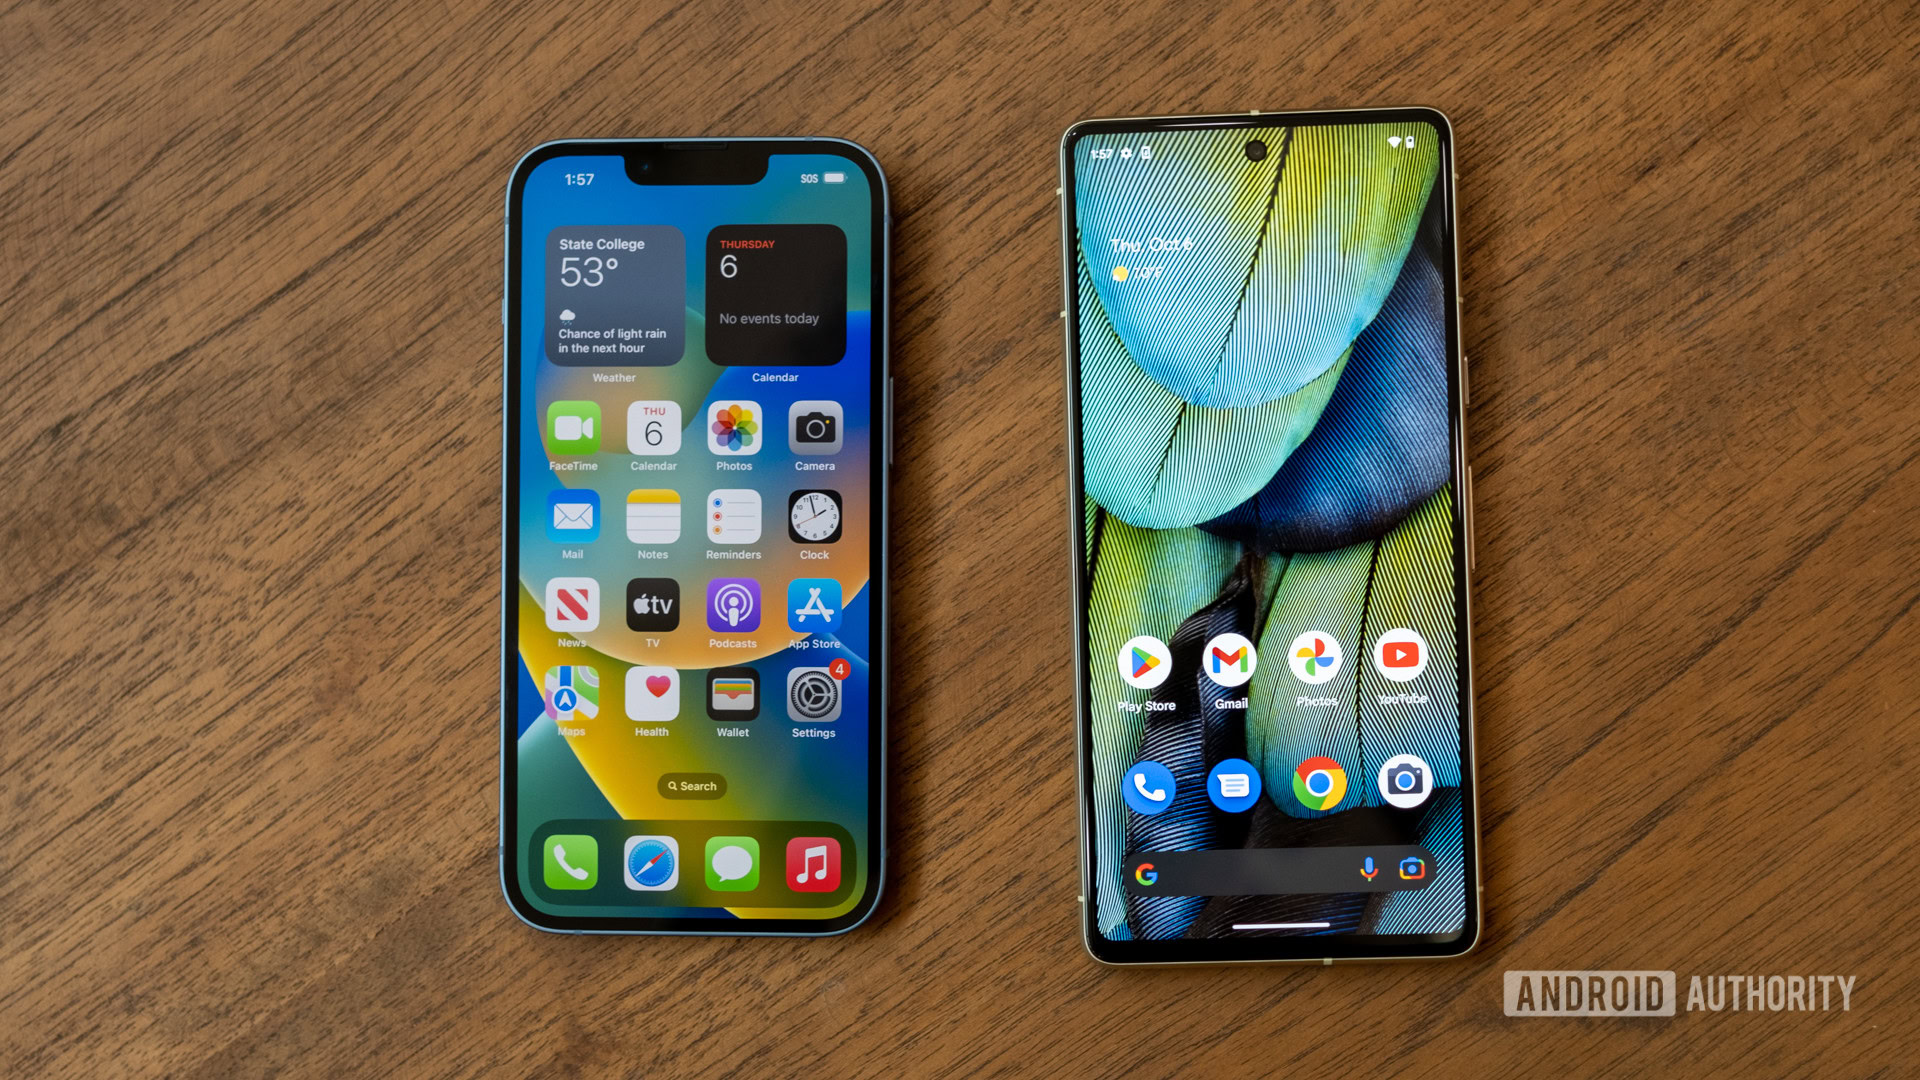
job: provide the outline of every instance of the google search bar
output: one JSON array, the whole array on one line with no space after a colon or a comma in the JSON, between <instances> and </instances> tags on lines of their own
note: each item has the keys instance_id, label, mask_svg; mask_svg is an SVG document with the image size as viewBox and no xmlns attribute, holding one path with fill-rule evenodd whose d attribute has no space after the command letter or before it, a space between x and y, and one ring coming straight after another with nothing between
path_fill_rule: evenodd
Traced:
<instances>
[{"instance_id":1,"label":"google search bar","mask_svg":"<svg viewBox=\"0 0 1920 1080\"><path fill-rule=\"evenodd\" d=\"M1421 845L1377 845L1373 846L1216 850L1131 853L1124 862L1124 887L1130 895L1230 896L1389 892L1427 888L1436 876L1436 861L1432 853Z\"/></svg>"}]
</instances>

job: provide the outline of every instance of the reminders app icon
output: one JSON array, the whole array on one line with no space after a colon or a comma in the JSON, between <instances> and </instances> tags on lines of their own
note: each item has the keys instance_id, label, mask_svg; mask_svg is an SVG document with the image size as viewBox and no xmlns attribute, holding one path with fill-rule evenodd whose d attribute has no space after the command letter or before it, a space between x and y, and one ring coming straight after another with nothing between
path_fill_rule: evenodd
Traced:
<instances>
[{"instance_id":1,"label":"reminders app icon","mask_svg":"<svg viewBox=\"0 0 1920 1080\"><path fill-rule=\"evenodd\" d=\"M762 504L759 492L752 489L722 489L711 491L706 504L706 527L709 540L714 543L739 545L754 544L760 540L762 528Z\"/></svg>"}]
</instances>

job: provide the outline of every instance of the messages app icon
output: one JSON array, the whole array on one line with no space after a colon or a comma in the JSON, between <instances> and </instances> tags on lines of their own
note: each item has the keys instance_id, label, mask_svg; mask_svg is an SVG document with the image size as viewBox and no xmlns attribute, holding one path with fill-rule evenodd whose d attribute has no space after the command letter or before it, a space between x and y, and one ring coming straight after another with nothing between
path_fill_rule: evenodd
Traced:
<instances>
[{"instance_id":1,"label":"messages app icon","mask_svg":"<svg viewBox=\"0 0 1920 1080\"><path fill-rule=\"evenodd\" d=\"M717 891L751 891L759 886L760 849L756 838L741 836L717 836L708 840L706 847L706 884L709 889Z\"/></svg>"}]
</instances>

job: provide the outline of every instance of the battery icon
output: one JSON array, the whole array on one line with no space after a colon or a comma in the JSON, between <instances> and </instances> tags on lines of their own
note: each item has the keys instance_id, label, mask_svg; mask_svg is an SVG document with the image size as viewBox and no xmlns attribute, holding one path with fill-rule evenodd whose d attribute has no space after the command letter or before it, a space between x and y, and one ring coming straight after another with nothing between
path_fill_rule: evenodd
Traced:
<instances>
[{"instance_id":1,"label":"battery icon","mask_svg":"<svg viewBox=\"0 0 1920 1080\"><path fill-rule=\"evenodd\" d=\"M842 171L830 171L822 173L822 179L825 184L837 184L844 183L846 179L846 173Z\"/></svg>"}]
</instances>

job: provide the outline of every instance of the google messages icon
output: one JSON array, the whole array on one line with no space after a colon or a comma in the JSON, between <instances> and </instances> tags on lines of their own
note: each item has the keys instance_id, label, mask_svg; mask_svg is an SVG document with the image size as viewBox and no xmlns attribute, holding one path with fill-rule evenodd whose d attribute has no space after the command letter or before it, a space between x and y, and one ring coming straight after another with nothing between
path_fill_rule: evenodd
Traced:
<instances>
[{"instance_id":1,"label":"google messages icon","mask_svg":"<svg viewBox=\"0 0 1920 1080\"><path fill-rule=\"evenodd\" d=\"M1161 685L1171 672L1172 658L1168 645L1156 638L1146 634L1131 639L1118 651L1117 662L1121 677L1128 685L1137 689L1152 690Z\"/></svg>"}]
</instances>

